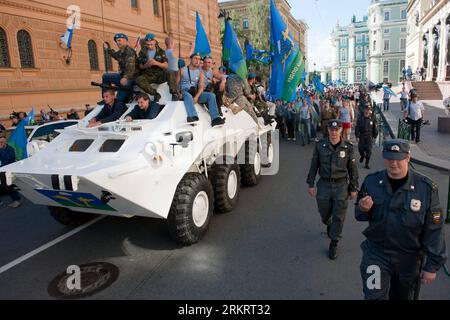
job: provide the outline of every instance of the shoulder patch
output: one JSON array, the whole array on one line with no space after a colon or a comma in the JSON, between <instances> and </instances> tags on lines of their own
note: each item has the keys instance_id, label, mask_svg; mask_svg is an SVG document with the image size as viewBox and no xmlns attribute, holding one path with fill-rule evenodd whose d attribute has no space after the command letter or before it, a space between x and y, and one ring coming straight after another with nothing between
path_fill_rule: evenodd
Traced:
<instances>
[{"instance_id":1,"label":"shoulder patch","mask_svg":"<svg viewBox=\"0 0 450 320\"><path fill-rule=\"evenodd\" d=\"M432 223L435 224L440 224L442 222L443 218L443 213L441 208L433 208L432 210L431 208L432 219Z\"/></svg>"},{"instance_id":2,"label":"shoulder patch","mask_svg":"<svg viewBox=\"0 0 450 320\"><path fill-rule=\"evenodd\" d=\"M429 178L425 176L422 176L421 179L423 181L426 183L430 186L432 190L436 190L438 188L436 183Z\"/></svg>"}]
</instances>

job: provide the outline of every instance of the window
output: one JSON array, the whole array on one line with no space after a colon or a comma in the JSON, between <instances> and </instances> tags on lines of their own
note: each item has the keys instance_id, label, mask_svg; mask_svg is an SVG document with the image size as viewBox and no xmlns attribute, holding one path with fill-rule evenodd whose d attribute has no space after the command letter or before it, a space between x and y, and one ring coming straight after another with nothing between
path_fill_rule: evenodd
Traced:
<instances>
[{"instance_id":1,"label":"window","mask_svg":"<svg viewBox=\"0 0 450 320\"><path fill-rule=\"evenodd\" d=\"M6 33L1 27L0 29L0 68L6 68L10 67L9 49L7 39Z\"/></svg>"},{"instance_id":2,"label":"window","mask_svg":"<svg viewBox=\"0 0 450 320\"><path fill-rule=\"evenodd\" d=\"M154 16L158 16L160 15L159 12L159 0L153 0L153 8Z\"/></svg>"},{"instance_id":3,"label":"window","mask_svg":"<svg viewBox=\"0 0 450 320\"><path fill-rule=\"evenodd\" d=\"M83 152L87 150L92 144L95 141L92 139L79 139L81 140L76 140L69 149L69 152Z\"/></svg>"},{"instance_id":4,"label":"window","mask_svg":"<svg viewBox=\"0 0 450 320\"><path fill-rule=\"evenodd\" d=\"M373 23L376 23L376 16L374 13L373 19Z\"/></svg>"},{"instance_id":5,"label":"window","mask_svg":"<svg viewBox=\"0 0 450 320\"><path fill-rule=\"evenodd\" d=\"M405 9L404 9L402 10L401 11L401 19L406 20L407 18L407 13Z\"/></svg>"},{"instance_id":6,"label":"window","mask_svg":"<svg viewBox=\"0 0 450 320\"><path fill-rule=\"evenodd\" d=\"M389 61L384 61L383 64L383 74L384 76L388 76L389 74Z\"/></svg>"},{"instance_id":7,"label":"window","mask_svg":"<svg viewBox=\"0 0 450 320\"><path fill-rule=\"evenodd\" d=\"M18 45L19 49L19 53L21 65L22 68L33 68L35 67L34 62L32 46L30 34L26 31L24 30L20 30L17 34Z\"/></svg>"},{"instance_id":8,"label":"window","mask_svg":"<svg viewBox=\"0 0 450 320\"><path fill-rule=\"evenodd\" d=\"M400 50L406 50L406 39L404 38L402 39L400 39Z\"/></svg>"},{"instance_id":9,"label":"window","mask_svg":"<svg viewBox=\"0 0 450 320\"><path fill-rule=\"evenodd\" d=\"M383 49L386 53L387 52L390 50L390 41L388 40L384 40L384 45Z\"/></svg>"},{"instance_id":10,"label":"window","mask_svg":"<svg viewBox=\"0 0 450 320\"><path fill-rule=\"evenodd\" d=\"M99 152L117 152L121 147L125 141L126 140L120 139L111 139L105 141L99 150Z\"/></svg>"},{"instance_id":11,"label":"window","mask_svg":"<svg viewBox=\"0 0 450 320\"><path fill-rule=\"evenodd\" d=\"M346 44L346 38L342 38L340 39L341 41L341 46L345 46Z\"/></svg>"},{"instance_id":12,"label":"window","mask_svg":"<svg viewBox=\"0 0 450 320\"><path fill-rule=\"evenodd\" d=\"M347 70L345 69L341 69L341 80L344 81L347 79Z\"/></svg>"},{"instance_id":13,"label":"window","mask_svg":"<svg viewBox=\"0 0 450 320\"><path fill-rule=\"evenodd\" d=\"M138 7L138 0L131 0L131 7L135 9L139 8Z\"/></svg>"},{"instance_id":14,"label":"window","mask_svg":"<svg viewBox=\"0 0 450 320\"><path fill-rule=\"evenodd\" d=\"M356 81L362 81L362 69L363 68L360 67L356 68Z\"/></svg>"},{"instance_id":15,"label":"window","mask_svg":"<svg viewBox=\"0 0 450 320\"><path fill-rule=\"evenodd\" d=\"M356 36L356 43L361 43L362 41L362 36L363 35L359 34L357 35Z\"/></svg>"},{"instance_id":16,"label":"window","mask_svg":"<svg viewBox=\"0 0 450 320\"><path fill-rule=\"evenodd\" d=\"M112 60L111 56L106 49L104 49L104 55L105 67L105 71L113 71ZM108 46L109 48L109 43L106 43Z\"/></svg>"},{"instance_id":17,"label":"window","mask_svg":"<svg viewBox=\"0 0 450 320\"><path fill-rule=\"evenodd\" d=\"M373 47L372 51L375 52L376 50L376 40L374 40L373 43Z\"/></svg>"},{"instance_id":18,"label":"window","mask_svg":"<svg viewBox=\"0 0 450 320\"><path fill-rule=\"evenodd\" d=\"M406 33L407 32L407 28L406 27L402 27L401 30L402 33Z\"/></svg>"},{"instance_id":19,"label":"window","mask_svg":"<svg viewBox=\"0 0 450 320\"><path fill-rule=\"evenodd\" d=\"M362 60L363 58L363 48L360 46L359 45L356 49L356 60Z\"/></svg>"},{"instance_id":20,"label":"window","mask_svg":"<svg viewBox=\"0 0 450 320\"><path fill-rule=\"evenodd\" d=\"M389 28L385 28L387 29L384 29L384 34L389 34L390 33L390 29Z\"/></svg>"},{"instance_id":21,"label":"window","mask_svg":"<svg viewBox=\"0 0 450 320\"><path fill-rule=\"evenodd\" d=\"M402 72L405 67L405 60L400 60L400 73L402 73Z\"/></svg>"},{"instance_id":22,"label":"window","mask_svg":"<svg viewBox=\"0 0 450 320\"><path fill-rule=\"evenodd\" d=\"M247 19L243 19L243 29L247 29L245 30L249 29L249 20Z\"/></svg>"},{"instance_id":23,"label":"window","mask_svg":"<svg viewBox=\"0 0 450 320\"><path fill-rule=\"evenodd\" d=\"M99 70L98 56L97 51L96 43L92 40L89 40L88 43L88 50L90 66L90 69L96 71L94 70Z\"/></svg>"},{"instance_id":24,"label":"window","mask_svg":"<svg viewBox=\"0 0 450 320\"><path fill-rule=\"evenodd\" d=\"M384 21L389 21L390 19L390 11L385 11L384 14Z\"/></svg>"},{"instance_id":25,"label":"window","mask_svg":"<svg viewBox=\"0 0 450 320\"><path fill-rule=\"evenodd\" d=\"M341 49L340 59L341 63L343 63L347 62L347 50L343 48L344 49Z\"/></svg>"}]
</instances>

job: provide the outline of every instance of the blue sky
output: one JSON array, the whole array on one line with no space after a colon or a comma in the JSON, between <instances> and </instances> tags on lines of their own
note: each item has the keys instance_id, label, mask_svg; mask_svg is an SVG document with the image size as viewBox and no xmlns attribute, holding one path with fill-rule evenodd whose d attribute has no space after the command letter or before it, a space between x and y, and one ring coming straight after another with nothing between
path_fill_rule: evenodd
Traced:
<instances>
[{"instance_id":1,"label":"blue sky","mask_svg":"<svg viewBox=\"0 0 450 320\"><path fill-rule=\"evenodd\" d=\"M341 26L351 23L351 18L355 13L359 21L363 16L367 14L367 10L370 4L371 0L287 0L292 7L291 12L296 19L303 19L309 25L308 38L308 58L311 72L315 61L317 71L324 66L331 66L331 46L329 40L329 36L338 19ZM224 2L227 0L219 0L219 2Z\"/></svg>"},{"instance_id":2,"label":"blue sky","mask_svg":"<svg viewBox=\"0 0 450 320\"><path fill-rule=\"evenodd\" d=\"M362 16L367 15L367 10L370 4L371 0L287 0L292 7L291 12L295 18L305 20L309 27L308 36L308 54L310 71L312 71L314 61L316 64L316 71L322 67L331 65L331 45L329 41L329 35L339 19L339 25L346 25L350 23L354 13L358 20L362 20Z\"/></svg>"}]
</instances>

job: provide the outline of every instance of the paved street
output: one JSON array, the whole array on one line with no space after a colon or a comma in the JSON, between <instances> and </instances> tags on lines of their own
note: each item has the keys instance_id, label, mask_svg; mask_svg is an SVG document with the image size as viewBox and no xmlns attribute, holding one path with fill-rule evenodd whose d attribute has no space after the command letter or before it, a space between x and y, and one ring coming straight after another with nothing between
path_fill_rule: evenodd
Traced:
<instances>
[{"instance_id":1,"label":"paved street","mask_svg":"<svg viewBox=\"0 0 450 320\"><path fill-rule=\"evenodd\" d=\"M305 180L314 146L302 147L297 143L281 142L281 167L279 175L264 177L258 187L242 189L238 208L229 214L214 216L208 234L199 244L184 248L176 246L167 235L165 221L140 218L124 219L107 217L69 238L43 251L0 275L0 299L52 299L47 292L48 283L70 265L78 265L93 262L110 262L120 269L118 280L107 289L91 297L93 299L362 299L362 294L359 267L361 252L359 246L363 238L361 233L366 224L356 222L353 216L353 203L349 207L338 259L334 262L327 258L328 239L321 224L314 199L307 197ZM4 207L0 208L0 267L47 243L71 230L54 222L44 207L36 206L26 202L24 206L15 210ZM441 270L435 283L422 288L422 299L447 299L450 295L450 278ZM418 170L428 175L438 183L441 201L445 209L448 189L448 176L438 171L417 166ZM382 162L379 152L375 152L373 170L382 168ZM360 182L369 171L360 168ZM447 225L447 243L450 243L450 231Z\"/></svg>"}]
</instances>

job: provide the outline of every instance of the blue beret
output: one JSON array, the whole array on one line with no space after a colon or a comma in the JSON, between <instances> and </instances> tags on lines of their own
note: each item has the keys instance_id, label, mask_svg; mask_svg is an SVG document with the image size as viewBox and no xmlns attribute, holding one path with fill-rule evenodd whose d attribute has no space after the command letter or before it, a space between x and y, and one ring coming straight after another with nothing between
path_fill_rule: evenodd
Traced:
<instances>
[{"instance_id":1,"label":"blue beret","mask_svg":"<svg viewBox=\"0 0 450 320\"><path fill-rule=\"evenodd\" d=\"M117 39L123 38L127 40L128 42L128 36L122 33L117 33L119 34L115 34L114 39L114 41L117 41Z\"/></svg>"},{"instance_id":2,"label":"blue beret","mask_svg":"<svg viewBox=\"0 0 450 320\"><path fill-rule=\"evenodd\" d=\"M178 67L181 68L185 67L185 61L183 59L179 59L178 62Z\"/></svg>"},{"instance_id":3,"label":"blue beret","mask_svg":"<svg viewBox=\"0 0 450 320\"><path fill-rule=\"evenodd\" d=\"M155 38L154 34L150 33L148 33L147 35L146 33L145 40L145 41L152 40L156 39Z\"/></svg>"},{"instance_id":4,"label":"blue beret","mask_svg":"<svg viewBox=\"0 0 450 320\"><path fill-rule=\"evenodd\" d=\"M249 73L248 75L248 79L252 79L256 78L256 74L254 73Z\"/></svg>"}]
</instances>

